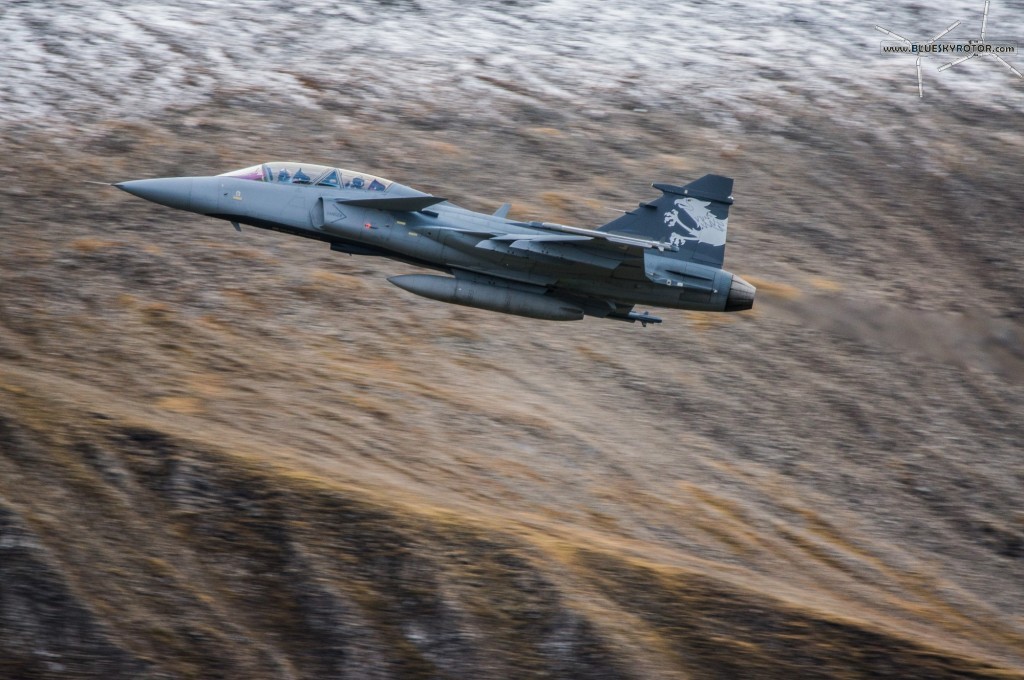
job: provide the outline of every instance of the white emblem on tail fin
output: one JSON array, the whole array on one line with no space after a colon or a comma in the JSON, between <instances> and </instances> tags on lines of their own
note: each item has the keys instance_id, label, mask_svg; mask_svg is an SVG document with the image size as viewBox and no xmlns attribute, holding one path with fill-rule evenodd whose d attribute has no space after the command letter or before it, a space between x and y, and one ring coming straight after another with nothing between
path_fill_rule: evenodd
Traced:
<instances>
[{"instance_id":1,"label":"white emblem on tail fin","mask_svg":"<svg viewBox=\"0 0 1024 680\"><path fill-rule=\"evenodd\" d=\"M679 227L687 232L687 237L672 231L669 239L670 243L680 246L687 241L694 241L714 246L723 246L726 241L726 233L727 221L718 218L708 210L709 203L699 201L691 197L674 200L676 208L666 212L664 218L665 224L671 228ZM697 228L693 229L688 226L680 219L679 209L683 210L696 222Z\"/></svg>"}]
</instances>

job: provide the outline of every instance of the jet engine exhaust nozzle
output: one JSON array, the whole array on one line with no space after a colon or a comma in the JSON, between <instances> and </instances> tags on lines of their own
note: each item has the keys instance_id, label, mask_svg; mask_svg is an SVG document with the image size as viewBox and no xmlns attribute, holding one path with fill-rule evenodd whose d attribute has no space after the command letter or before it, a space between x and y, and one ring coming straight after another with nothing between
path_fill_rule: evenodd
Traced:
<instances>
[{"instance_id":1,"label":"jet engine exhaust nozzle","mask_svg":"<svg viewBox=\"0 0 1024 680\"><path fill-rule=\"evenodd\" d=\"M724 311L728 312L748 310L752 308L756 292L756 288L740 277L734 275L730 289L728 294Z\"/></svg>"}]
</instances>

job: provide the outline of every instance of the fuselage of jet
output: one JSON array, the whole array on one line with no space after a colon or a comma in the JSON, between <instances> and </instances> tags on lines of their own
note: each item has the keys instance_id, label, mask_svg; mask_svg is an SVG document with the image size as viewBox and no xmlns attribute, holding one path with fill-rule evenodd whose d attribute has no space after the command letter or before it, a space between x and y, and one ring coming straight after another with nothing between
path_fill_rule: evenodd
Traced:
<instances>
[{"instance_id":1,"label":"fuselage of jet","mask_svg":"<svg viewBox=\"0 0 1024 680\"><path fill-rule=\"evenodd\" d=\"M159 204L229 221L237 227L243 224L323 241L337 251L358 255L378 255L451 274L455 278L419 275L393 277L391 281L406 290L439 300L539 318L578 319L585 315L655 323L658 318L631 311L635 304L713 312L748 309L753 303L754 287L721 268L695 258L679 258L680 239L697 232L680 222L680 234L664 241L647 235L588 230L548 223L508 219L506 205L494 214L476 213L407 186L362 173L302 163L286 162L265 164L221 175L134 180L117 184L118 188Z\"/></svg>"}]
</instances>

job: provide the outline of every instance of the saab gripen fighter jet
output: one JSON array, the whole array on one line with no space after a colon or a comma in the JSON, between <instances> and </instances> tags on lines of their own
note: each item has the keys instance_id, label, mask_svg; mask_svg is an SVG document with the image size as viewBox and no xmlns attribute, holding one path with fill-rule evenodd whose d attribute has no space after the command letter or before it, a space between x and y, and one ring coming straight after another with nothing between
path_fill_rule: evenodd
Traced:
<instances>
[{"instance_id":1,"label":"saab gripen fighter jet","mask_svg":"<svg viewBox=\"0 0 1024 680\"><path fill-rule=\"evenodd\" d=\"M655 183L662 195L594 230L551 223L508 219L508 203L492 214L475 213L433 195L366 173L299 162L270 162L214 176L178 177L124 181L114 186L155 203L229 221L239 232L242 224L324 241L335 251L357 255L381 256L448 274L408 274L387 279L406 291L439 301L540 319L577 321L587 315L644 324L661 322L658 316L634 311L634 304L714 312L746 310L752 308L756 288L722 268L733 179L711 174L683 186Z\"/></svg>"}]
</instances>

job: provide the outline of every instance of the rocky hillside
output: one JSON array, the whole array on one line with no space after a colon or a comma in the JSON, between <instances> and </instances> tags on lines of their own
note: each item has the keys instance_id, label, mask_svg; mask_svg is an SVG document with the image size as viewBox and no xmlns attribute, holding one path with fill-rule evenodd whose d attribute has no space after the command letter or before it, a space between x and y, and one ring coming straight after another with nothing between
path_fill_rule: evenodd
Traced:
<instances>
[{"instance_id":1,"label":"rocky hillside","mask_svg":"<svg viewBox=\"0 0 1024 680\"><path fill-rule=\"evenodd\" d=\"M82 85L83 106L42 103L35 119L11 88L0 102L0 155L8 165L0 201L0 678L449 678L1023 677L1024 669L1024 296L1020 177L1024 148L1012 82L977 81L1004 94L925 108L914 93L849 81L856 109L823 97L826 75L782 82L718 115L628 80L589 90L575 107L539 80L495 77L489 61L470 76L488 92L436 84L402 98L376 91L342 95L327 75L301 83L308 100L283 106L264 84L222 82L159 106L104 109L102 91ZM651 181L684 181L714 171L737 178L726 265L759 287L754 311L720 316L654 309L666 323L647 328L609 321L541 322L445 305L406 294L384 280L415 269L394 262L332 254L324 245L171 211L85 182L215 172L285 157L365 169L483 211L511 200L514 216L595 227L653 194ZM500 28L500 12L487 6L477 18ZM51 73L37 82L70 87Z\"/></svg>"}]
</instances>

